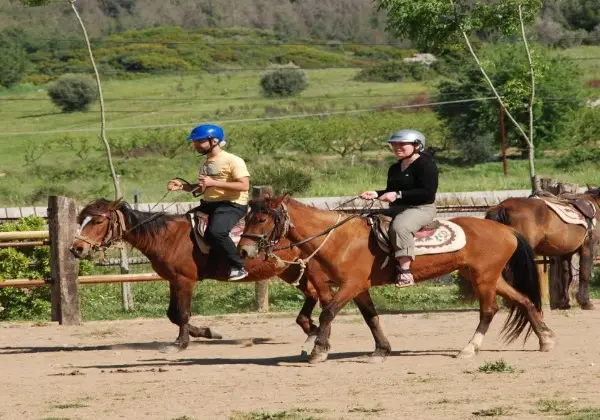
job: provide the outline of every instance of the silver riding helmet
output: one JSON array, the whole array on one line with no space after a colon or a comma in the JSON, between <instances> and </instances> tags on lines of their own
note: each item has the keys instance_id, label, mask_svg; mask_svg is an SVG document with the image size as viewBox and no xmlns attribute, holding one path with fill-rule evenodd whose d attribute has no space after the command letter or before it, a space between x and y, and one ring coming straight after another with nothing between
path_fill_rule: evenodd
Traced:
<instances>
[{"instance_id":1,"label":"silver riding helmet","mask_svg":"<svg viewBox=\"0 0 600 420\"><path fill-rule=\"evenodd\" d=\"M426 139L424 134L416 130L410 129L405 129L398 131L391 135L388 140L388 143L417 143L417 151L422 152L425 147L425 141Z\"/></svg>"}]
</instances>

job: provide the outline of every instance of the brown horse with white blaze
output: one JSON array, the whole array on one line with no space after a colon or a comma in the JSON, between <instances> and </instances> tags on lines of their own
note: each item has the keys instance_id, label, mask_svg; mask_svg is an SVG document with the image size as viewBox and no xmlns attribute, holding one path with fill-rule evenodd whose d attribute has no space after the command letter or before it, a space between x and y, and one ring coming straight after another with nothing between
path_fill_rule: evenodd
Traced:
<instances>
[{"instance_id":1,"label":"brown horse with white blaze","mask_svg":"<svg viewBox=\"0 0 600 420\"><path fill-rule=\"evenodd\" d=\"M167 314L170 321L179 326L178 339L164 350L184 350L189 345L189 336L209 338L222 338L209 328L190 325L192 295L196 282L208 278L223 280L228 278L228 267L224 264L215 264L209 261L209 255L202 253L195 240L190 221L184 215L170 215L133 210L126 202L100 199L89 203L77 216L81 231L70 247L71 251L77 258L89 257L95 250L107 248L116 241L122 239L141 251L149 260L154 270L170 283L170 300ZM323 305L331 300L332 294L325 282L324 274L314 261L309 263L302 275L298 265L283 264L270 260L257 260L247 262L245 266L250 275L244 281L254 281L267 279L276 276L291 284L299 279L299 289L305 294L305 302L297 318L297 322L309 337L314 339L317 329L311 318L311 313L319 299ZM288 250L276 253L282 260L292 261L298 257L299 250Z\"/></svg>"},{"instance_id":2,"label":"brown horse with white blaze","mask_svg":"<svg viewBox=\"0 0 600 420\"><path fill-rule=\"evenodd\" d=\"M579 254L580 260L578 302L582 309L593 309L593 305L590 301L589 292L589 284L591 279L594 259L594 246L600 237L600 223L596 223L590 236L585 226L565 223L543 200L536 198L509 198L494 206L486 212L486 218L510 226L522 234L533 248L536 253L540 255L560 257L561 270L571 274L570 260L573 254ZM596 209L596 220L600 220L600 189L596 188L589 190L582 194L569 194L592 204ZM554 304L553 308L564 309L570 309L568 289L568 285L564 286L562 299Z\"/></svg>"},{"instance_id":3,"label":"brown horse with white blaze","mask_svg":"<svg viewBox=\"0 0 600 420\"><path fill-rule=\"evenodd\" d=\"M377 314L369 293L370 287L389 284L393 276L394 264L384 264L388 255L381 250L364 219L333 211L327 211L304 205L288 197L262 199L251 202L251 209L246 218L245 230L238 247L243 257L251 259L277 240L287 239L300 249L304 258L312 254L328 277L339 289L329 304L325 305L320 316L319 333L308 362L315 363L325 361L330 347L329 336L331 323L337 314L349 301L354 299L373 335L375 342L375 351L371 355L371 362L381 362L391 351L391 347L380 326ZM483 338L498 308L496 301L497 294L515 303L504 327L507 340L513 341L530 325L527 335L533 330L539 339L540 351L550 351L554 345L554 335L543 321L538 274L533 252L525 239L513 229L489 220L465 217L451 220L464 230L467 244L459 251L418 256L411 267L416 281L431 279L457 270L472 283L480 302L480 320L474 335L465 348L458 353L458 357L471 357L480 349ZM514 287L508 284L501 275L506 268L514 280ZM325 243L324 234L337 224ZM337 221L346 216L342 222Z\"/></svg>"}]
</instances>

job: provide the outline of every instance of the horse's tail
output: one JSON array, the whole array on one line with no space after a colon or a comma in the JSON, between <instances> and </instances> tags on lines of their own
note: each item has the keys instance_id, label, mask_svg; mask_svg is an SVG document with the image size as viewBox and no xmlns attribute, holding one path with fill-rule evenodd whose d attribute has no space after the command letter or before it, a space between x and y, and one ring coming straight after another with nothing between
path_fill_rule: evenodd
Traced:
<instances>
[{"instance_id":1,"label":"horse's tail","mask_svg":"<svg viewBox=\"0 0 600 420\"><path fill-rule=\"evenodd\" d=\"M512 278L512 286L518 291L526 296L540 312L542 307L539 274L536 263L534 251L524 236L516 231L512 231L517 240L517 247L504 270L503 274ZM527 310L520 305L512 304L509 315L503 327L502 331L508 344L518 338L528 324L529 320ZM526 340L532 332L530 324L524 340Z\"/></svg>"},{"instance_id":2,"label":"horse's tail","mask_svg":"<svg viewBox=\"0 0 600 420\"><path fill-rule=\"evenodd\" d=\"M510 218L506 206L497 205L488 209L485 215L485 219L487 219L495 221L505 225L510 225Z\"/></svg>"}]
</instances>

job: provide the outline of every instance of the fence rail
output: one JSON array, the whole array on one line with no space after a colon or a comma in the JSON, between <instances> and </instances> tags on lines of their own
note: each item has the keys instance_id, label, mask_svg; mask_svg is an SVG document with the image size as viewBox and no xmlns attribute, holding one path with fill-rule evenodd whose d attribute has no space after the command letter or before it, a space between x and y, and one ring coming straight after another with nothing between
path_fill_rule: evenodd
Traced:
<instances>
[{"instance_id":1,"label":"fence rail","mask_svg":"<svg viewBox=\"0 0 600 420\"><path fill-rule=\"evenodd\" d=\"M49 217L47 231L0 232L0 248L11 247L26 247L50 245L51 253L51 278L47 280L16 279L1 281L0 288L9 287L29 288L50 285L52 289L52 320L68 325L81 323L78 288L79 284L97 284L159 281L164 280L156 273L77 276L77 262L67 249L76 234L76 227L74 221L79 210L70 198L50 196L48 208L39 207L0 209L0 220L16 219L34 214L43 217ZM514 190L510 191L453 193L438 194L438 218L450 218L458 216L483 217L486 209L509 197L529 195L529 190ZM330 209L337 208L344 202L343 210L351 211L363 208L365 204L364 200L354 197L318 197L298 199L299 201L321 208ZM168 204L139 204L138 208L143 211L149 210L156 206L155 211L165 211L169 213L183 213L194 207L196 203L180 203L168 209ZM256 282L256 299L259 309L268 310L268 285L267 281ZM128 264L145 264L149 262L145 256L127 258ZM96 265L111 266L120 265L122 259L111 258ZM550 258L538 259L537 263L547 265L554 263ZM376 202L374 208L382 209L386 208L386 203ZM595 263L600 263L600 258L596 256Z\"/></svg>"}]
</instances>

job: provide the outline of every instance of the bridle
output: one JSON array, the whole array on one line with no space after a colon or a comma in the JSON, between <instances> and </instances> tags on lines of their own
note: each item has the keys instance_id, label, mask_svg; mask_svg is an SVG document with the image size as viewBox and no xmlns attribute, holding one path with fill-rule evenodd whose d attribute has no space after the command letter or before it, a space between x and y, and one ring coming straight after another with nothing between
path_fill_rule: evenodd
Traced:
<instances>
[{"instance_id":1,"label":"bridle","mask_svg":"<svg viewBox=\"0 0 600 420\"><path fill-rule=\"evenodd\" d=\"M76 240L80 240L88 244L94 252L98 251L103 252L110 247L116 242L122 239L123 235L127 233L130 230L126 230L125 218L122 212L112 208L107 214L95 213L88 214L84 219L78 234L74 235ZM81 233L85 227L94 217L103 217L107 219L109 223L106 234L105 234L100 243L95 242L83 235Z\"/></svg>"},{"instance_id":2,"label":"bridle","mask_svg":"<svg viewBox=\"0 0 600 420\"><path fill-rule=\"evenodd\" d=\"M251 211L248 215L246 221L254 213L264 213L270 215L273 219L273 226L271 230L268 234L249 234L243 233L240 238L247 238L255 241L259 252L264 251L266 256L269 257L273 255L273 252L281 249L286 249L287 247L276 249L275 248L282 238L286 236L293 224L284 202L279 209L266 208L253 212Z\"/></svg>"}]
</instances>

